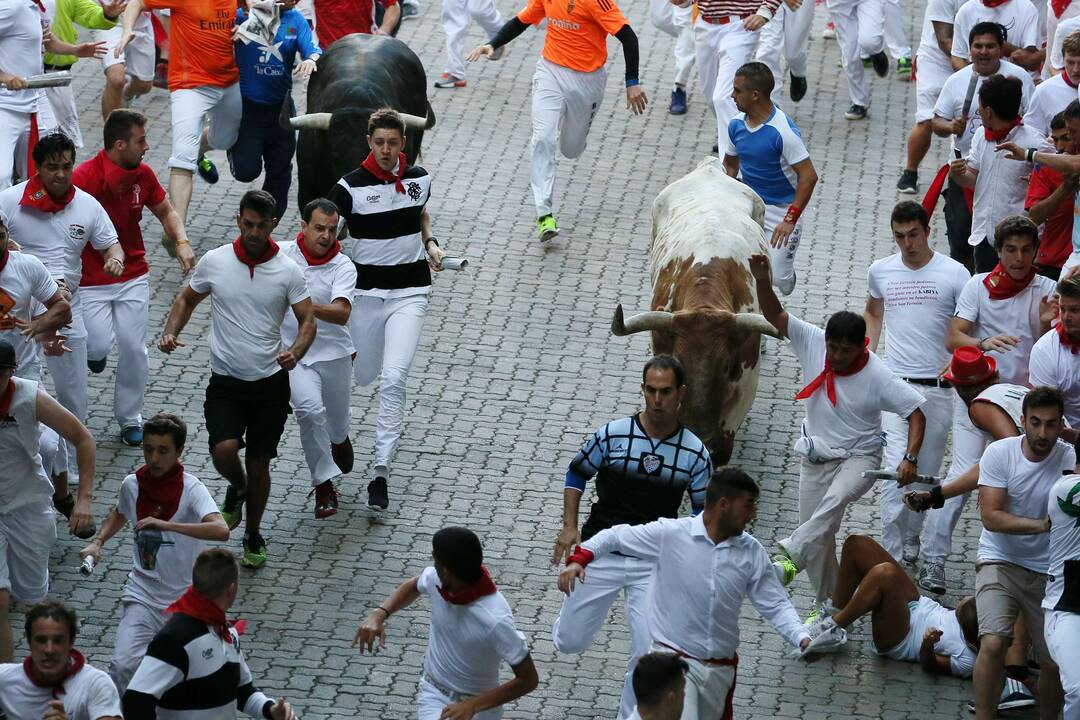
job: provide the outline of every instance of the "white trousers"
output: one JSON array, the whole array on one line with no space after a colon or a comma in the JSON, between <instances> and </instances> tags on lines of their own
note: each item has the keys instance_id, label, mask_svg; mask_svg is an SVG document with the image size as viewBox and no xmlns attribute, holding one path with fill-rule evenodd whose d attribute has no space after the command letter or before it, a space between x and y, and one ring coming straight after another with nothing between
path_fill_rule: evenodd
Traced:
<instances>
[{"instance_id":1,"label":"white trousers","mask_svg":"<svg viewBox=\"0 0 1080 720\"><path fill-rule=\"evenodd\" d=\"M123 612L117 628L114 650L110 665L109 672L120 696L124 694L130 681L144 657L147 649L154 637L164 626L169 616L162 611L132 600L124 600L123 605Z\"/></svg>"},{"instance_id":2,"label":"white trousers","mask_svg":"<svg viewBox=\"0 0 1080 720\"><path fill-rule=\"evenodd\" d=\"M341 471L333 461L330 445L344 442L348 438L351 422L350 399L353 367L351 357L347 355L338 359L316 362L309 365L299 364L289 372L291 403L300 429L301 443L314 486L341 475Z\"/></svg>"},{"instance_id":3,"label":"white trousers","mask_svg":"<svg viewBox=\"0 0 1080 720\"><path fill-rule=\"evenodd\" d=\"M213 149L229 149L234 145L238 136L242 113L242 100L238 82L226 87L204 86L188 89L181 89L170 92L172 131L171 155L168 161L168 167L195 171L204 127L208 123L208 146Z\"/></svg>"},{"instance_id":4,"label":"white trousers","mask_svg":"<svg viewBox=\"0 0 1080 720\"><path fill-rule=\"evenodd\" d=\"M421 677L417 699L419 720L440 720L443 709L455 702L452 698L446 695L426 680ZM472 715L473 720L500 720L503 715L503 707L499 706Z\"/></svg>"},{"instance_id":5,"label":"white trousers","mask_svg":"<svg viewBox=\"0 0 1080 720\"><path fill-rule=\"evenodd\" d=\"M918 457L918 473L938 476L942 465L953 414L953 390L907 383L927 400L920 408L926 418L926 428L923 441ZM892 480L883 480L878 494L881 524L881 544L898 562L902 561L904 540L919 538L925 519L925 513L914 513L903 504L902 497L905 492L928 490L929 486L915 484L901 488ZM908 433L908 420L893 413L883 413L882 422L886 440L882 470L895 471L906 453Z\"/></svg>"},{"instance_id":6,"label":"white trousers","mask_svg":"<svg viewBox=\"0 0 1080 720\"><path fill-rule=\"evenodd\" d=\"M1065 693L1064 710L1064 720L1080 720L1080 643L1075 642L1080 636L1080 614L1069 612L1046 610L1044 624L1045 636L1051 656L1059 668L1061 683Z\"/></svg>"},{"instance_id":7,"label":"white trousers","mask_svg":"<svg viewBox=\"0 0 1080 720\"><path fill-rule=\"evenodd\" d=\"M79 121L78 110L75 103L74 94L70 85L60 87L52 87L44 89L46 99L51 109L54 125L50 130L61 132L71 139L77 148L83 148L84 144Z\"/></svg>"},{"instance_id":8,"label":"white trousers","mask_svg":"<svg viewBox=\"0 0 1080 720\"><path fill-rule=\"evenodd\" d=\"M782 221L788 210L788 206L766 205L763 226L773 274L773 284L781 290L782 294L786 295L790 294L794 287L795 278L794 261L800 243L804 216L800 215L793 231L789 236L787 244L779 248L773 247L770 241L776 226Z\"/></svg>"},{"instance_id":9,"label":"white trousers","mask_svg":"<svg viewBox=\"0 0 1080 720\"><path fill-rule=\"evenodd\" d=\"M719 720L724 717L727 708L732 699L736 678L736 667L706 664L690 658L683 658L689 667L685 677L683 710L679 720ZM651 651L671 653L671 649L657 643L652 645Z\"/></svg>"},{"instance_id":10,"label":"white trousers","mask_svg":"<svg viewBox=\"0 0 1080 720\"><path fill-rule=\"evenodd\" d=\"M46 362L54 387L53 396L82 423L86 420L88 397L87 338L83 317L81 290L73 296L71 303L72 321L58 332L67 338L66 344L70 351L58 356L46 356ZM74 447L63 438L59 438L58 450L53 465L53 471L56 475L67 471L69 483L77 484L79 476L78 464Z\"/></svg>"},{"instance_id":11,"label":"white trousers","mask_svg":"<svg viewBox=\"0 0 1080 720\"><path fill-rule=\"evenodd\" d=\"M449 74L462 79L466 78L466 67L464 59L465 40L470 20L478 23L484 31L487 39L492 38L503 25L503 17L495 6L492 0L443 0L441 18L446 37L447 61L445 71Z\"/></svg>"},{"instance_id":12,"label":"white trousers","mask_svg":"<svg viewBox=\"0 0 1080 720\"><path fill-rule=\"evenodd\" d=\"M694 37L698 68L703 92L710 109L716 115L718 132L718 144L721 158L727 143L729 121L738 112L731 97L735 72L750 59L760 33L747 31L741 20L735 19L725 24L709 23L699 16L694 25Z\"/></svg>"},{"instance_id":13,"label":"white trousers","mask_svg":"<svg viewBox=\"0 0 1080 720\"><path fill-rule=\"evenodd\" d=\"M841 51L841 58L847 79L850 99L853 104L868 107L870 102L869 89L861 58L881 52L884 48L883 24L884 0L827 0L827 6L836 30L836 38Z\"/></svg>"},{"instance_id":14,"label":"white trousers","mask_svg":"<svg viewBox=\"0 0 1080 720\"><path fill-rule=\"evenodd\" d=\"M815 600L820 603L830 596L834 589L839 568L836 553L836 536L840 528L846 508L867 493L873 486L875 480L862 478L864 472L879 469L881 452L870 455L858 455L846 459L813 464L803 459L800 464L799 497L800 525L790 536L778 543L800 570L805 569L815 592Z\"/></svg>"},{"instance_id":15,"label":"white trousers","mask_svg":"<svg viewBox=\"0 0 1080 720\"><path fill-rule=\"evenodd\" d=\"M148 375L148 355L146 344L149 298L148 276L144 275L124 282L98 286L80 287L79 292L83 306L83 320L87 329L86 351L88 360L100 361L106 358L115 342L117 349L113 404L114 416L122 429L129 427L142 427L142 412Z\"/></svg>"},{"instance_id":16,"label":"white trousers","mask_svg":"<svg viewBox=\"0 0 1080 720\"><path fill-rule=\"evenodd\" d=\"M912 59L912 50L905 31L905 21L899 0L884 0L883 5L884 40L890 55L895 59L903 58Z\"/></svg>"},{"instance_id":17,"label":"white trousers","mask_svg":"<svg viewBox=\"0 0 1080 720\"><path fill-rule=\"evenodd\" d=\"M589 73L582 73L539 58L533 78L531 184L538 218L552 213L556 162L556 149L568 158L575 159L584 152L591 123L602 100L607 70L603 67Z\"/></svg>"},{"instance_id":18,"label":"white trousers","mask_svg":"<svg viewBox=\"0 0 1080 720\"><path fill-rule=\"evenodd\" d=\"M30 125L31 114L12 111L0 107L0 190L6 189L12 185L15 171L22 179L26 174L26 147L23 137Z\"/></svg>"},{"instance_id":19,"label":"white trousers","mask_svg":"<svg viewBox=\"0 0 1080 720\"><path fill-rule=\"evenodd\" d=\"M689 82L695 59L692 10L691 5L683 8L674 5L668 0L650 0L650 20L657 28L676 39L674 48L675 70L674 83L685 88Z\"/></svg>"},{"instance_id":20,"label":"white trousers","mask_svg":"<svg viewBox=\"0 0 1080 720\"><path fill-rule=\"evenodd\" d=\"M15 601L30 605L44 600L48 593L49 585L49 552L57 537L55 517L51 502L45 498L20 505L9 511L0 513L0 590L8 590Z\"/></svg>"},{"instance_id":21,"label":"white trousers","mask_svg":"<svg viewBox=\"0 0 1080 720\"><path fill-rule=\"evenodd\" d=\"M357 351L354 363L354 377L358 385L367 386L379 377L380 382L380 399L376 427L374 463L376 467L389 469L403 425L405 408L407 375L417 348L428 303L427 294L387 299L363 295L358 292L354 295L349 328Z\"/></svg>"},{"instance_id":22,"label":"white trousers","mask_svg":"<svg viewBox=\"0 0 1080 720\"><path fill-rule=\"evenodd\" d=\"M781 55L786 62L788 69L792 75L805 78L807 74L807 62L808 46L813 20L815 4L814 0L805 0L798 10L792 11L785 3L781 2L774 17L760 30L760 38L755 59L767 65L773 73L774 78L773 103L783 103L784 76L781 70Z\"/></svg>"},{"instance_id":23,"label":"white trousers","mask_svg":"<svg viewBox=\"0 0 1080 720\"><path fill-rule=\"evenodd\" d=\"M952 536L958 523L969 493L945 500L944 508L929 510L923 535L923 541L920 555L923 562L943 564L952 550ZM973 425L970 420L967 408L959 397L954 394L954 409L952 431L952 461L944 482L949 483L978 462L988 442L987 435Z\"/></svg>"},{"instance_id":24,"label":"white trousers","mask_svg":"<svg viewBox=\"0 0 1080 720\"><path fill-rule=\"evenodd\" d=\"M585 582L578 584L570 595L564 598L563 605L551 631L555 648L564 653L581 653L587 649L602 626L616 597L622 592L625 602L625 610L630 632L630 651L618 718L628 718L635 706L631 677L639 657L649 651L651 642L647 614L647 595L653 568L652 564L639 558L610 554L598 558L588 566Z\"/></svg>"}]
</instances>

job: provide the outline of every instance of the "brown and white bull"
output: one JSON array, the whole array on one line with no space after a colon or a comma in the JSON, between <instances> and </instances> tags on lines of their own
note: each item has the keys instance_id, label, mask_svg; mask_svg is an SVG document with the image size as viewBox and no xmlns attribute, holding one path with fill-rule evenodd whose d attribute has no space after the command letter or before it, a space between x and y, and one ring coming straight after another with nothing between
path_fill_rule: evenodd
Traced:
<instances>
[{"instance_id":1,"label":"brown and white bull","mask_svg":"<svg viewBox=\"0 0 1080 720\"><path fill-rule=\"evenodd\" d=\"M618 336L651 330L653 352L675 355L686 368L688 389L679 413L682 423L700 437L710 451L715 467L727 463L732 455L734 437L753 402L758 383L760 334L779 336L775 328L760 314L754 281L749 270L749 256L768 253L762 227L764 203L748 186L728 177L717 157L704 160L693 172L667 186L654 200L650 263L653 310L624 319L622 305L617 306L610 330Z\"/></svg>"}]
</instances>

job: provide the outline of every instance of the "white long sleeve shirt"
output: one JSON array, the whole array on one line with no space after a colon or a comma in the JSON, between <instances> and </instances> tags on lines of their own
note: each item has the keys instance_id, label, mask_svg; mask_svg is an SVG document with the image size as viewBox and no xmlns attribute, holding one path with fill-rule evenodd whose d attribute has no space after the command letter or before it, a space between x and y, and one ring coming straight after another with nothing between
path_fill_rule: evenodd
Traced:
<instances>
[{"instance_id":1,"label":"white long sleeve shirt","mask_svg":"<svg viewBox=\"0 0 1080 720\"><path fill-rule=\"evenodd\" d=\"M649 595L649 620L653 640L675 648L696 659L725 659L733 657L739 645L739 612L744 599L748 598L760 614L769 621L783 638L796 647L809 635L776 575L766 552L758 540L746 532L715 544L707 534L702 515L660 520L640 525L618 525L600 532L581 546L597 556L617 552L654 561L656 569Z\"/></svg>"}]
</instances>

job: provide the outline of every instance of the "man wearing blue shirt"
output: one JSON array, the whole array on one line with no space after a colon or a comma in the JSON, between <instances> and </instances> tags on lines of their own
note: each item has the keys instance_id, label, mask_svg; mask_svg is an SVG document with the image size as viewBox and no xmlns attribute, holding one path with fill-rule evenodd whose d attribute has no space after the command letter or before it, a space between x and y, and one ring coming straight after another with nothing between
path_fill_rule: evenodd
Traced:
<instances>
[{"instance_id":1,"label":"man wearing blue shirt","mask_svg":"<svg viewBox=\"0 0 1080 720\"><path fill-rule=\"evenodd\" d=\"M316 63L322 52L316 43L306 19L293 7L298 0L285 0L283 6L261 1L251 8L251 16L243 10L237 9L236 62L239 69L243 111L238 139L228 153L231 173L240 182L252 182L265 169L263 189L272 195L276 203L275 220L280 220L287 208L296 138L293 130L281 127L278 120L283 104L288 103L290 115L293 111L291 95L292 76L307 77L317 69ZM303 60L294 67L298 52Z\"/></svg>"},{"instance_id":2,"label":"man wearing blue shirt","mask_svg":"<svg viewBox=\"0 0 1080 720\"><path fill-rule=\"evenodd\" d=\"M765 205L764 229L768 242L773 285L784 295L789 295L797 284L793 261L801 238L801 215L809 202L818 177L798 129L784 112L774 106L770 98L774 85L772 71L762 62L750 62L740 67L735 76L732 97L739 112L728 124L727 148L723 152L725 171L733 178L739 177L761 197Z\"/></svg>"}]
</instances>

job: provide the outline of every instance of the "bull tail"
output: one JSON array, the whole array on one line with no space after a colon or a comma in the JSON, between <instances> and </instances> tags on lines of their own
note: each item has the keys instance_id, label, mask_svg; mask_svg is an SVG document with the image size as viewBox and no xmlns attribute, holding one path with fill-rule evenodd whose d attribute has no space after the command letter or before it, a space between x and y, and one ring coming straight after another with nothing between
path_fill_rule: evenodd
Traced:
<instances>
[{"instance_id":1,"label":"bull tail","mask_svg":"<svg viewBox=\"0 0 1080 720\"><path fill-rule=\"evenodd\" d=\"M436 123L436 116L432 107L429 100L427 103L427 121L424 129L430 129L434 127Z\"/></svg>"}]
</instances>

